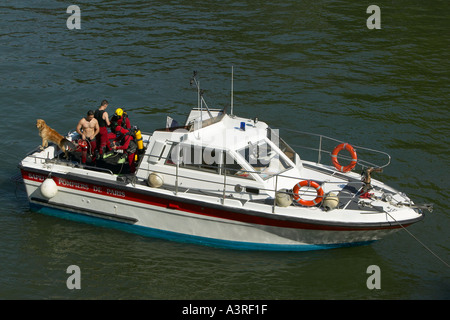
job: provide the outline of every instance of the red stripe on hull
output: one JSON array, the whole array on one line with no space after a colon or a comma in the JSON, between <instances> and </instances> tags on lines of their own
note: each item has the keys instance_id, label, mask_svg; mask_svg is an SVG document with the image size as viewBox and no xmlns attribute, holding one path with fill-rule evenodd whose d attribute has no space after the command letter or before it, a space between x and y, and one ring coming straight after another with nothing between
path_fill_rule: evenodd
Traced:
<instances>
[{"instance_id":1,"label":"red stripe on hull","mask_svg":"<svg viewBox=\"0 0 450 320\"><path fill-rule=\"evenodd\" d=\"M53 178L57 185L62 187L125 200L140 203L182 211L205 216L236 221L252 224L288 228L315 230L338 231L371 231L385 229L393 229L400 228L400 226L380 226L370 227L325 225L295 221L282 220L245 213L241 213L237 211L224 210L171 199L167 199L146 194L113 187L102 186L89 183L66 179L54 175ZM29 180L38 182L42 182L48 177L45 175L26 171L22 169L22 176L24 180Z\"/></svg>"}]
</instances>

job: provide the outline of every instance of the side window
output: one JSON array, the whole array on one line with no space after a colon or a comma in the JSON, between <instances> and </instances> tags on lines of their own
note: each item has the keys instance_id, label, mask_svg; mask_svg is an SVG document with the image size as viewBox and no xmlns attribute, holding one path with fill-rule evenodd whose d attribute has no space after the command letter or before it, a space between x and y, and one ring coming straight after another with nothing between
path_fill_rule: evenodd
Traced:
<instances>
[{"instance_id":1,"label":"side window","mask_svg":"<svg viewBox=\"0 0 450 320\"><path fill-rule=\"evenodd\" d=\"M211 172L215 173L219 173L219 165L222 161L221 159L222 155L222 151L211 148L205 148L200 146L190 145L181 145L181 146L177 144L172 146L165 162L166 165L176 165L177 160L180 167L183 168L192 169Z\"/></svg>"},{"instance_id":2,"label":"side window","mask_svg":"<svg viewBox=\"0 0 450 320\"><path fill-rule=\"evenodd\" d=\"M181 168L191 169L223 174L240 178L253 179L249 172L242 167L231 155L220 150L209 148L204 148L197 146L190 145L186 146L173 145L168 154L164 165L171 165L175 167L177 160Z\"/></svg>"},{"instance_id":3,"label":"side window","mask_svg":"<svg viewBox=\"0 0 450 320\"><path fill-rule=\"evenodd\" d=\"M166 165L176 165L177 155L176 156L176 151L177 145L172 145L170 148L169 152L166 157L165 164Z\"/></svg>"},{"instance_id":4,"label":"side window","mask_svg":"<svg viewBox=\"0 0 450 320\"><path fill-rule=\"evenodd\" d=\"M238 153L252 166L254 171L258 173L264 180L271 178L275 175L285 171L291 168L288 162L283 159L277 149L273 149L270 144L263 140L256 143L249 143L248 146L238 150Z\"/></svg>"},{"instance_id":5,"label":"side window","mask_svg":"<svg viewBox=\"0 0 450 320\"><path fill-rule=\"evenodd\" d=\"M281 151L294 163L296 163L295 151L279 136L278 131L277 129L273 130L275 129L268 128L267 133L267 137L280 148Z\"/></svg>"},{"instance_id":6,"label":"side window","mask_svg":"<svg viewBox=\"0 0 450 320\"><path fill-rule=\"evenodd\" d=\"M253 179L249 172L247 171L238 163L236 161L232 156L227 153L225 157L225 161L224 168L225 171L227 176L232 176L236 177L249 179Z\"/></svg>"}]
</instances>

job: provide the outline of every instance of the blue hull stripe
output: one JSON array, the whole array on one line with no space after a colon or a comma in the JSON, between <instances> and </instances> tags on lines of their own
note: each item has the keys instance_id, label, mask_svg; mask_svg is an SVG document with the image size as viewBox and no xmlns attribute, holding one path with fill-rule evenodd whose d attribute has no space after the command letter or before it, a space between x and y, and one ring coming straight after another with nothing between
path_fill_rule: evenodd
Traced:
<instances>
[{"instance_id":1,"label":"blue hull stripe","mask_svg":"<svg viewBox=\"0 0 450 320\"><path fill-rule=\"evenodd\" d=\"M309 245L305 244L291 245L245 242L225 240L191 235L167 231L104 219L54 208L34 203L30 203L31 210L40 213L73 221L81 222L103 227L107 227L140 235L180 242L199 244L222 248L242 250L280 251L305 251L318 250L365 245L372 243L374 241L334 244L313 244Z\"/></svg>"}]
</instances>

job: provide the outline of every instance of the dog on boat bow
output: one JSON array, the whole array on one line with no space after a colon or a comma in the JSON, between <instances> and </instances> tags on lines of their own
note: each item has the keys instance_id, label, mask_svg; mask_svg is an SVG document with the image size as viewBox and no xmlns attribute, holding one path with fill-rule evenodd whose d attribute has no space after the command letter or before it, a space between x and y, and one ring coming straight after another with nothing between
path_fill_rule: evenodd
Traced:
<instances>
[{"instance_id":1,"label":"dog on boat bow","mask_svg":"<svg viewBox=\"0 0 450 320\"><path fill-rule=\"evenodd\" d=\"M38 127L40 137L42 138L42 144L40 147L41 151L48 146L49 141L57 144L60 149L64 152L66 160L68 157L68 150L72 150L75 149L75 145L70 141L64 137L55 130L48 126L45 121L41 119L37 119L36 124L37 129Z\"/></svg>"}]
</instances>

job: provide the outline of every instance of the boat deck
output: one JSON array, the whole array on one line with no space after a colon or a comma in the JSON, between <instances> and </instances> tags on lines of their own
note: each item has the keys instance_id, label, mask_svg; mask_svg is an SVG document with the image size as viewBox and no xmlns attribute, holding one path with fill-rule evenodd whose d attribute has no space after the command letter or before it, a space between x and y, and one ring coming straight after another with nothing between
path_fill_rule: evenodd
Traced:
<instances>
[{"instance_id":1,"label":"boat deck","mask_svg":"<svg viewBox=\"0 0 450 320\"><path fill-rule=\"evenodd\" d=\"M127 155L123 153L115 152L110 156L104 159L97 159L93 162L89 154L85 166L81 162L81 152L77 151L70 151L68 160L64 158L64 153L58 153L54 158L60 161L66 161L71 163L76 166L84 167L88 170L97 170L111 172L116 175L126 175L130 174L130 167L128 163Z\"/></svg>"}]
</instances>

